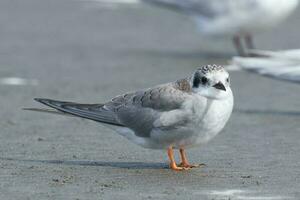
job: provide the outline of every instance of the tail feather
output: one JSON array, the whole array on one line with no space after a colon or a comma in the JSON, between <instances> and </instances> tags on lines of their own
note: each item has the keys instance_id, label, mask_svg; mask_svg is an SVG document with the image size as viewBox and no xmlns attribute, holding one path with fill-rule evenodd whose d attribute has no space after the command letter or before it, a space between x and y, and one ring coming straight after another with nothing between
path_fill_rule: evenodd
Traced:
<instances>
[{"instance_id":1,"label":"tail feather","mask_svg":"<svg viewBox=\"0 0 300 200\"><path fill-rule=\"evenodd\" d=\"M63 113L65 113L84 118L92 120L99 122L105 123L118 126L125 126L119 122L118 121L112 111L104 108L104 104L80 104L72 102L58 101L49 99L37 98L33 99L52 108L53 108Z\"/></svg>"},{"instance_id":2,"label":"tail feather","mask_svg":"<svg viewBox=\"0 0 300 200\"><path fill-rule=\"evenodd\" d=\"M66 116L75 117L75 116L70 114L59 111L54 109L50 109L36 108L23 108L23 110L30 111L40 112L53 114Z\"/></svg>"}]
</instances>

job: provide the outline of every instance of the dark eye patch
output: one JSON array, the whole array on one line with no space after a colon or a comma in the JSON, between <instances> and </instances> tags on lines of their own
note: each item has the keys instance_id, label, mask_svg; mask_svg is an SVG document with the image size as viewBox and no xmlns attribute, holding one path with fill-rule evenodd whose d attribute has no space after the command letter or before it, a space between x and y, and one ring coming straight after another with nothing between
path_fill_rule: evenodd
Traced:
<instances>
[{"instance_id":1,"label":"dark eye patch","mask_svg":"<svg viewBox=\"0 0 300 200\"><path fill-rule=\"evenodd\" d=\"M230 79L228 78L226 80L229 84Z\"/></svg>"},{"instance_id":2,"label":"dark eye patch","mask_svg":"<svg viewBox=\"0 0 300 200\"><path fill-rule=\"evenodd\" d=\"M208 79L206 77L202 77L201 80L202 84L205 85L208 83Z\"/></svg>"},{"instance_id":3,"label":"dark eye patch","mask_svg":"<svg viewBox=\"0 0 300 200\"><path fill-rule=\"evenodd\" d=\"M200 76L197 72L194 76L193 83L193 88L198 88L201 81L200 78Z\"/></svg>"},{"instance_id":4,"label":"dark eye patch","mask_svg":"<svg viewBox=\"0 0 300 200\"><path fill-rule=\"evenodd\" d=\"M197 73L194 75L193 84L193 88L198 88L200 84L205 85L208 83L208 79L207 78L203 76L201 78L201 75Z\"/></svg>"}]
</instances>

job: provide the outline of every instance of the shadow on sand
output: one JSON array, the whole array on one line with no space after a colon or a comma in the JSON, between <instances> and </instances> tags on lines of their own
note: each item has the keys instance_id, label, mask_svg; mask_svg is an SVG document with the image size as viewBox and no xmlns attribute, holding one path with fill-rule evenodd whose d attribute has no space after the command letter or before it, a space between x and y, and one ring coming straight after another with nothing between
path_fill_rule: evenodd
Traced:
<instances>
[{"instance_id":1,"label":"shadow on sand","mask_svg":"<svg viewBox=\"0 0 300 200\"><path fill-rule=\"evenodd\" d=\"M238 113L245 114L262 115L268 115L287 116L300 117L300 111L288 111L272 110L267 110L251 109L240 109L238 108L233 110L235 111L233 112Z\"/></svg>"},{"instance_id":2,"label":"shadow on sand","mask_svg":"<svg viewBox=\"0 0 300 200\"><path fill-rule=\"evenodd\" d=\"M21 162L35 163L50 164L64 165L85 166L90 166L111 167L117 168L132 169L166 169L168 168L167 164L163 163L157 163L137 162L124 162L106 161L102 161L74 160L48 160L28 159L8 158L4 157L0 157L0 160L12 161Z\"/></svg>"}]
</instances>

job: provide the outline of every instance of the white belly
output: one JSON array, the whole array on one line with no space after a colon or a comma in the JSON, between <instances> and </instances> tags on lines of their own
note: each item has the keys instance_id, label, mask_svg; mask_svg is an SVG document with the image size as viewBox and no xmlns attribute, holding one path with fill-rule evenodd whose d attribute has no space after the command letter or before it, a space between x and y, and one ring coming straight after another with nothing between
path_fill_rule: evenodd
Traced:
<instances>
[{"instance_id":1,"label":"white belly","mask_svg":"<svg viewBox=\"0 0 300 200\"><path fill-rule=\"evenodd\" d=\"M152 130L150 138L145 138L139 137L131 130L127 128L122 128L117 131L124 136L128 139L137 144L146 148L159 149L165 149L172 145L175 148L179 148L181 147L188 148L202 144L207 142L216 136L223 128L227 122L231 114L233 105L233 99L229 98L228 100L209 100L205 111L202 115L200 119L192 121L189 125L177 128L178 129L165 130L157 128Z\"/></svg>"}]
</instances>

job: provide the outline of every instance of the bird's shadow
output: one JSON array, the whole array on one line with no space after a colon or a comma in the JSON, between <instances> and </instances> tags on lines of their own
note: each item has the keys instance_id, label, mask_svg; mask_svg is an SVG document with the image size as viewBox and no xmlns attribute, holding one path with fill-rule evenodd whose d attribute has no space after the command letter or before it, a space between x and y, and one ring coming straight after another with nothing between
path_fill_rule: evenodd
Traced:
<instances>
[{"instance_id":1,"label":"bird's shadow","mask_svg":"<svg viewBox=\"0 0 300 200\"><path fill-rule=\"evenodd\" d=\"M287 116L300 117L300 111L289 111L273 110L267 110L251 109L241 109L237 108L233 110L235 111L234 112L238 113L254 115L265 115L282 116Z\"/></svg>"},{"instance_id":2,"label":"bird's shadow","mask_svg":"<svg viewBox=\"0 0 300 200\"><path fill-rule=\"evenodd\" d=\"M167 164L163 163L158 163L138 162L127 162L107 161L99 161L79 160L48 160L28 159L23 159L13 158L1 157L0 160L12 161L21 162L33 163L52 164L62 165L81 166L89 166L110 167L116 168L131 169L164 169L168 168Z\"/></svg>"}]
</instances>

